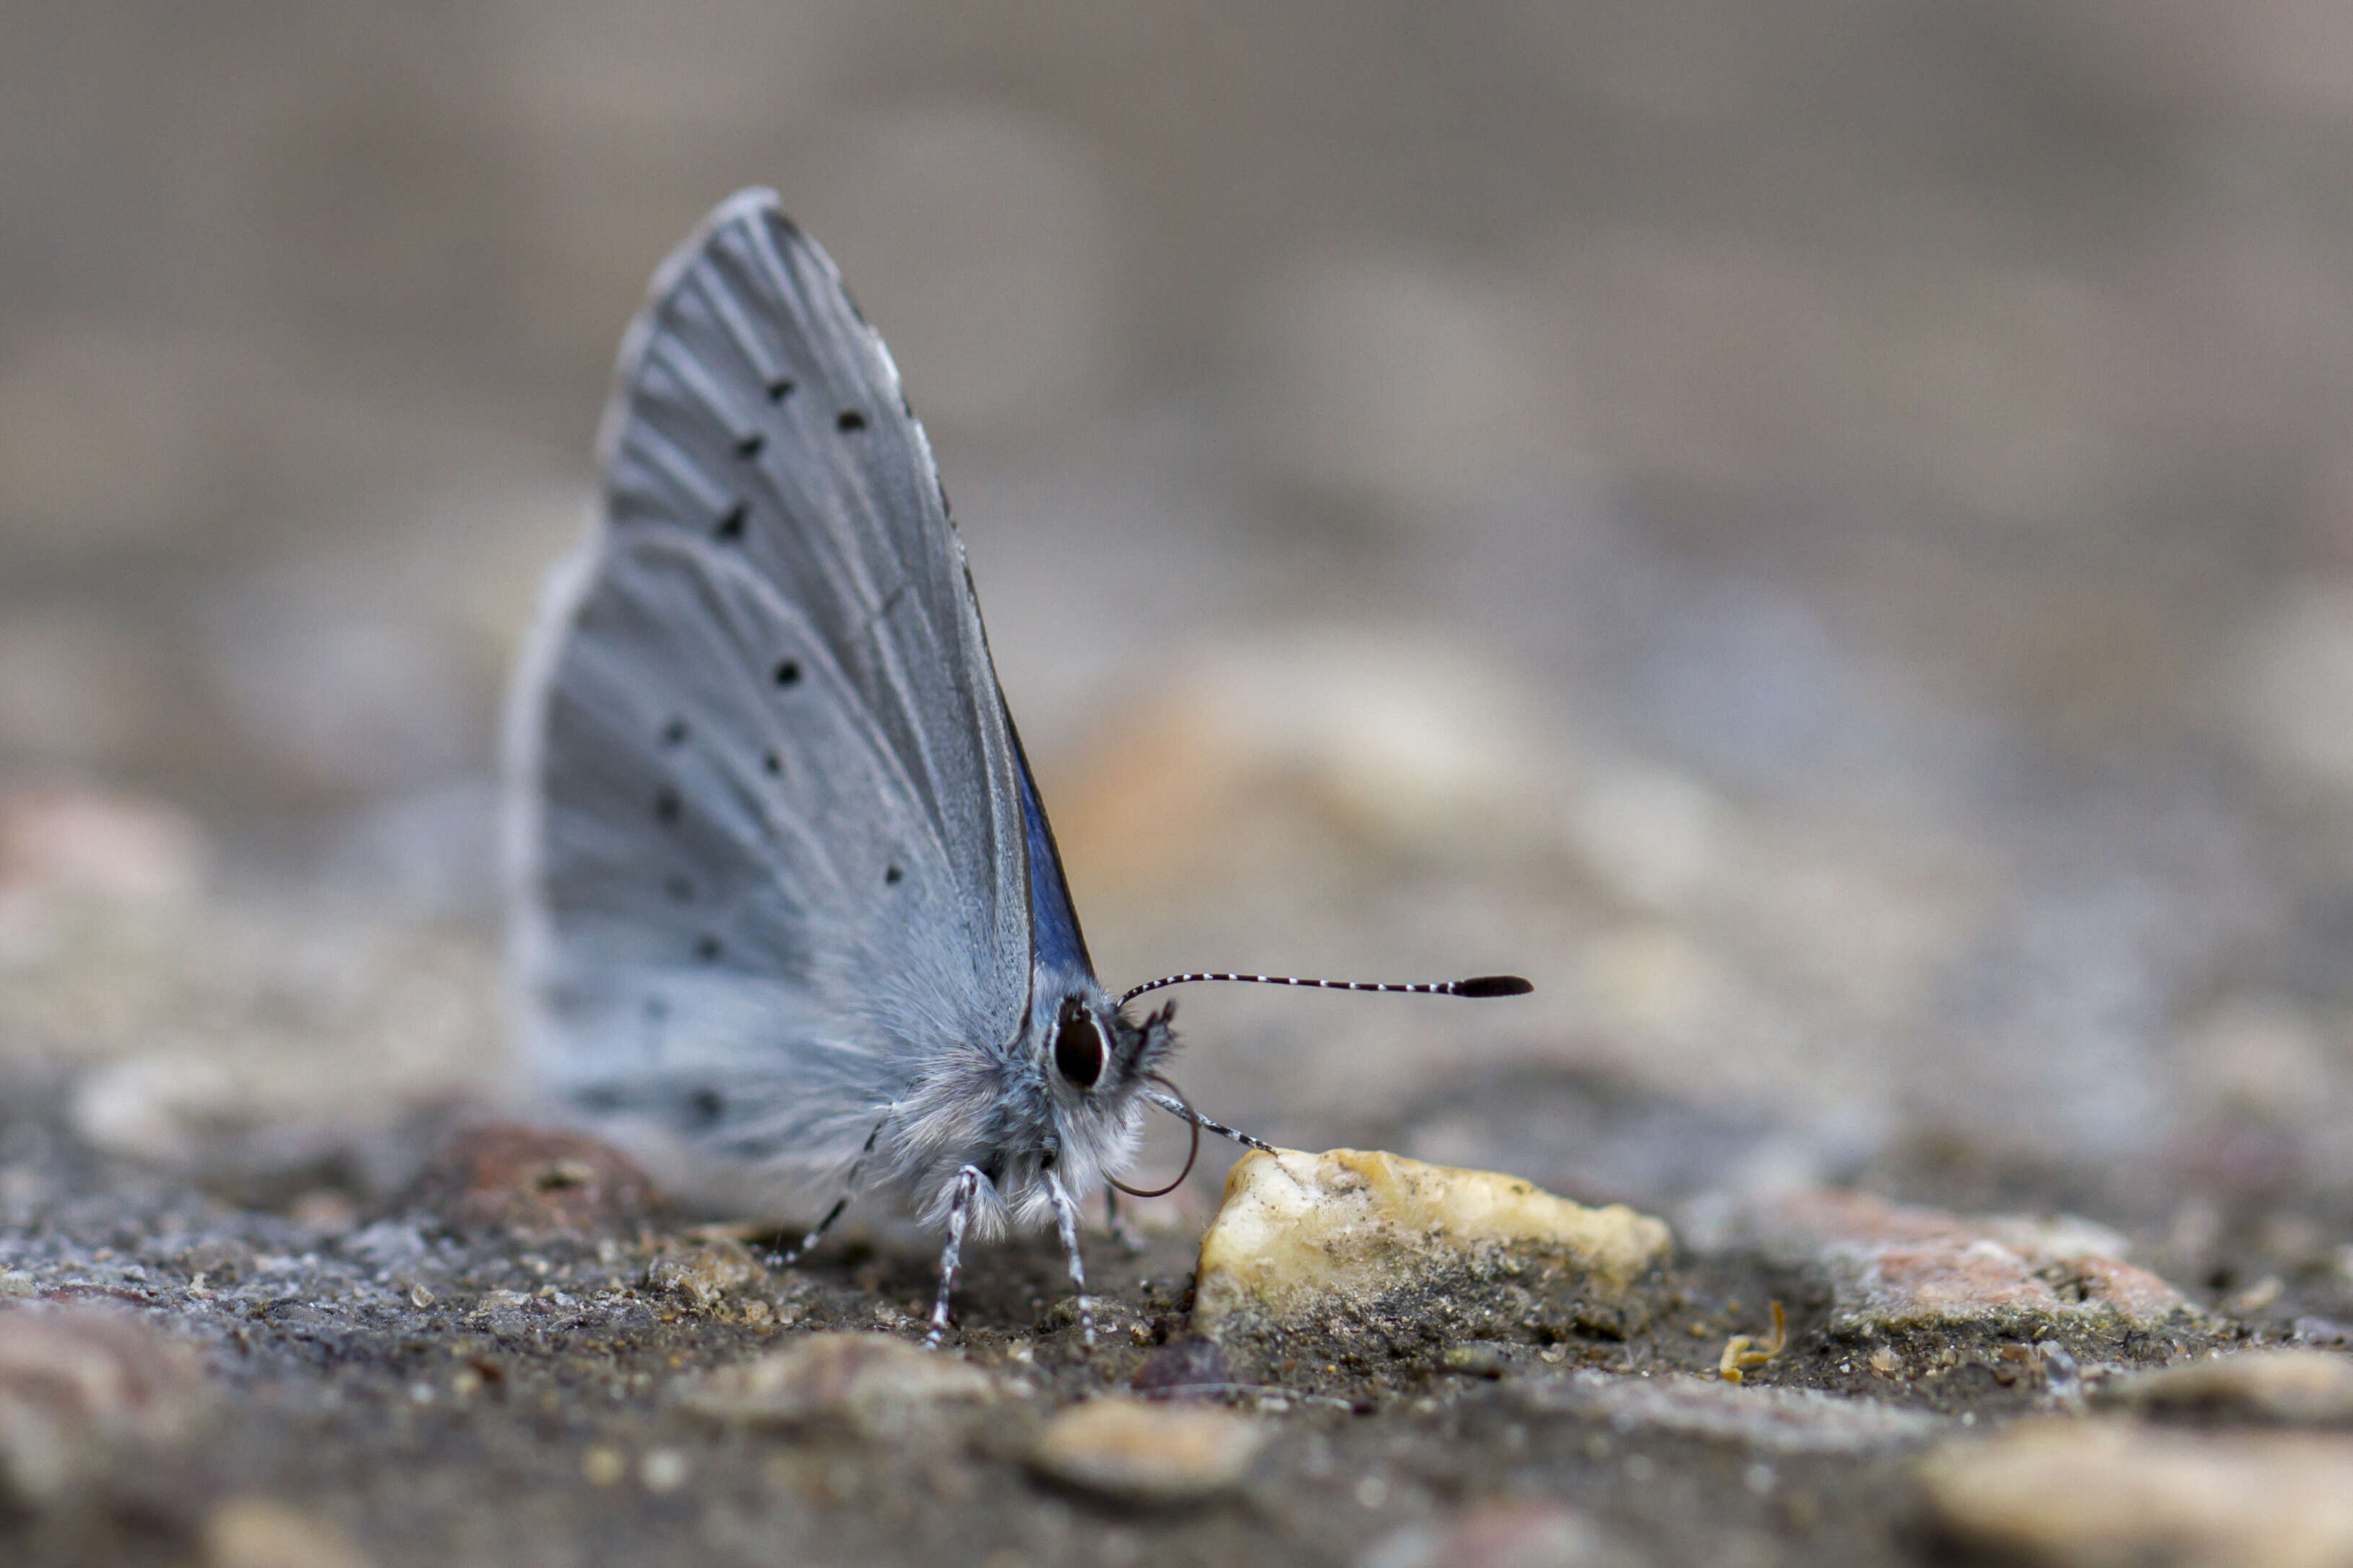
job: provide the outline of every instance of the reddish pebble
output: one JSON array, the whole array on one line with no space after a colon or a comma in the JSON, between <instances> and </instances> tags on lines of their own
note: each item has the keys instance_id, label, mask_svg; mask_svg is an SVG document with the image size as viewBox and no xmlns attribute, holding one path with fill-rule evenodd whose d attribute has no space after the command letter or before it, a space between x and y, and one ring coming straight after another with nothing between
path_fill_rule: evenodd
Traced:
<instances>
[{"instance_id":1,"label":"reddish pebble","mask_svg":"<svg viewBox=\"0 0 2353 1568\"><path fill-rule=\"evenodd\" d=\"M460 1229L547 1233L610 1233L647 1217L659 1200L652 1182L628 1155L611 1145L583 1134L500 1122L484 1124L459 1133L418 1181L414 1196Z\"/></svg>"}]
</instances>

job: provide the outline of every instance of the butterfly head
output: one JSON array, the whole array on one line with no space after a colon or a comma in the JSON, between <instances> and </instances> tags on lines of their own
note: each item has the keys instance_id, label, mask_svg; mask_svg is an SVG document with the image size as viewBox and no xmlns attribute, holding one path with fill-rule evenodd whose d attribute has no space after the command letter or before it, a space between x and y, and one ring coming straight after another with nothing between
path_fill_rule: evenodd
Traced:
<instances>
[{"instance_id":1,"label":"butterfly head","mask_svg":"<svg viewBox=\"0 0 2353 1568\"><path fill-rule=\"evenodd\" d=\"M1052 1103L1055 1138L1067 1184L1092 1188L1102 1176L1123 1169L1133 1148L1143 1105L1138 1093L1174 1048L1173 1007L1160 1009L1133 1022L1101 984L1086 975L1062 987L1050 1008L1041 1005L1035 1016L1032 1061Z\"/></svg>"},{"instance_id":2,"label":"butterfly head","mask_svg":"<svg viewBox=\"0 0 2353 1568\"><path fill-rule=\"evenodd\" d=\"M1092 975L1075 974L1047 984L1041 973L1024 1033L1012 1057L1014 1079L996 1102L998 1111L976 1141L987 1153L976 1159L1016 1224L1038 1224L1050 1219L1044 1178L1050 1171L1071 1194L1083 1198L1133 1163L1145 1105L1140 1092L1174 1048L1173 1009L1164 1008L1134 1021Z\"/></svg>"},{"instance_id":3,"label":"butterfly head","mask_svg":"<svg viewBox=\"0 0 2353 1568\"><path fill-rule=\"evenodd\" d=\"M1076 1096L1081 1103L1126 1100L1174 1047L1173 1005L1147 1015L1141 1023L1131 1022L1114 1001L1098 986L1089 985L1068 993L1055 1010L1047 1045L1059 1096Z\"/></svg>"}]
</instances>

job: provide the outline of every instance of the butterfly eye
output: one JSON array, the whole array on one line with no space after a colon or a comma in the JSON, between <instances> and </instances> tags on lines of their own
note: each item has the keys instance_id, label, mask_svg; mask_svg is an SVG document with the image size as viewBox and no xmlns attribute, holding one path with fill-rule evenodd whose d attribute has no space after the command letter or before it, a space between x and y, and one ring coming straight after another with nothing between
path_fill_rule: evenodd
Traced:
<instances>
[{"instance_id":1,"label":"butterfly eye","mask_svg":"<svg viewBox=\"0 0 2353 1568\"><path fill-rule=\"evenodd\" d=\"M1061 1012L1054 1049L1056 1067L1063 1077L1081 1089L1090 1089L1100 1079L1106 1056L1101 1032L1088 1011L1075 998L1065 1003Z\"/></svg>"}]
</instances>

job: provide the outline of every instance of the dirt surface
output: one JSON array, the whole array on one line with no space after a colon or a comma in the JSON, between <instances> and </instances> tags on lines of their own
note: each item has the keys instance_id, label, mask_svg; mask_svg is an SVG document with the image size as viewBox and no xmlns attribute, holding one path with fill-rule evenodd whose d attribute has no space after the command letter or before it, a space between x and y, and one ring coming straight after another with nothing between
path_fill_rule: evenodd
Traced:
<instances>
[{"instance_id":1,"label":"dirt surface","mask_svg":"<svg viewBox=\"0 0 2353 1568\"><path fill-rule=\"evenodd\" d=\"M0 1533L9 1561L47 1563L276 1563L289 1538L361 1563L1377 1563L1424 1562L1919 1563L1939 1539L1917 1476L1922 1453L2035 1413L2077 1409L2106 1377L2281 1334L2280 1314L2307 1305L2344 1309L2345 1290L2240 1315L2189 1310L2157 1330L2109 1319L1959 1321L1864 1334L1832 1331L1837 1269L1769 1247L1682 1251L1654 1288L1654 1312L1622 1338L1553 1320L1493 1341L1430 1336L1423 1353L1271 1367L1270 1384L1233 1385L1215 1348L1190 1336L1191 1237L1164 1228L1133 1252L1100 1234L1088 1238L1100 1342L1085 1348L1057 1256L1038 1240L980 1249L963 1285L950 1353L1000 1374L1008 1395L977 1414L944 1407L883 1442L833 1425L773 1429L717 1419L681 1400L699 1372L740 1363L824 1330L874 1330L916 1342L933 1284L929 1255L845 1236L791 1268L765 1260L775 1237L646 1204L630 1183L608 1183L586 1204L581 1143L510 1127L457 1136L402 1194L313 1186L293 1214L237 1204L89 1152L63 1122L58 1094L19 1084L0 1126L7 1208L0 1249L0 1346L11 1323L119 1312L195 1353L188 1420L167 1438L104 1437L111 1395L97 1395L72 1476L46 1493L18 1486ZM1094 1395L1138 1388L1158 1401L1215 1400L1266 1425L1266 1441L1240 1483L1176 1509L1042 1479L1029 1458L1052 1412ZM1787 1344L1732 1382L1717 1373L1734 1333L1770 1348L1774 1304L1787 1315ZM0 1407L41 1398L36 1384L0 1369ZM1490 1540L1553 1557L1486 1556Z\"/></svg>"},{"instance_id":2,"label":"dirt surface","mask_svg":"<svg viewBox=\"0 0 2353 1568\"><path fill-rule=\"evenodd\" d=\"M1377 1568L1567 1563L2353 1563L2346 1421L2200 1394L2197 1421L2109 1392L2154 1363L2282 1344L2353 1361L2353 27L2316 0L1678 0L1408 5L682 0L659 6L112 4L11 7L0 65L0 1562L330 1568L702 1563L1318 1562ZM1480 1004L1188 987L1175 1074L1202 1111L1290 1148L1386 1150L1665 1219L1677 1251L1636 1317L1586 1321L1478 1293L1401 1309L1382 1353L1250 1368L1186 1336L1187 1275L1230 1151L1138 1214L1140 1258L1090 1233L1103 1340L1079 1347L1059 1259L1035 1240L976 1251L953 1350L994 1380L971 1401L905 1383L819 1420L751 1412L774 1352L843 1326L914 1339L934 1258L873 1212L794 1269L723 1227L807 1222L809 1204L637 1150L549 1141L500 1015L498 713L542 574L579 535L613 352L656 261L729 189L773 184L886 335L943 466L998 662L1104 980L1225 968L1388 981L1524 973L1535 994ZM1082 1395L1124 1388L1142 1409L1058 1426ZM1164 1127L1138 1175L1160 1180L1185 1156Z\"/></svg>"}]
</instances>

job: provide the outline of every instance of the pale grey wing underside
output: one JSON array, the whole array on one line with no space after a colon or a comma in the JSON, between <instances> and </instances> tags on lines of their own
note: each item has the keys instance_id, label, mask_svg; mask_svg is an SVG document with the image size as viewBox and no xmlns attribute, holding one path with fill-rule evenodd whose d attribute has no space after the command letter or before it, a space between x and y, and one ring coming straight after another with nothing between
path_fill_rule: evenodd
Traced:
<instances>
[{"instance_id":1,"label":"pale grey wing underside","mask_svg":"<svg viewBox=\"0 0 2353 1568\"><path fill-rule=\"evenodd\" d=\"M880 338L854 310L828 258L781 216L766 192L744 192L720 207L657 276L652 300L629 334L604 431L605 513L570 581L554 590L518 694L515 794L522 1006L542 1072L588 1104L654 1116L732 1151L813 1166L839 1163L940 1052L1009 1046L1027 1007L1030 963L1024 832L1013 748L967 575L930 454Z\"/></svg>"}]
</instances>

